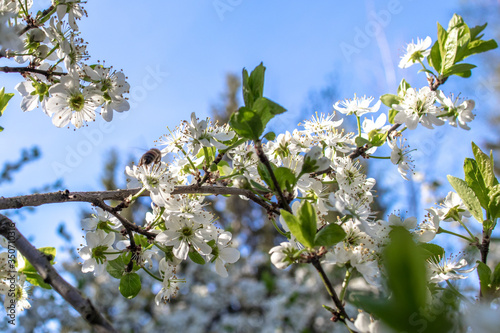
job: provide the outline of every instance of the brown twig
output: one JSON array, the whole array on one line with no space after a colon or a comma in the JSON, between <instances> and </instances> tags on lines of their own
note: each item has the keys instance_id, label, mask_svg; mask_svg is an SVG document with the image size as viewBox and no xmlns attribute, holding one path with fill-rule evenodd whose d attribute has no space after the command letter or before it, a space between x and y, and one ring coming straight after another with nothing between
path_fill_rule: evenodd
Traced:
<instances>
[{"instance_id":1,"label":"brown twig","mask_svg":"<svg viewBox=\"0 0 500 333\"><path fill-rule=\"evenodd\" d=\"M337 315L337 319L344 323L349 320L349 316L347 315L346 311L342 302L338 297L333 287L333 286L326 273L323 269L320 262L320 258L316 255L311 261L312 265L314 266L318 273L325 286L330 297L334 303L338 311Z\"/></svg>"},{"instance_id":2,"label":"brown twig","mask_svg":"<svg viewBox=\"0 0 500 333\"><path fill-rule=\"evenodd\" d=\"M145 230L137 225L131 222L120 214L116 212L114 208L108 205L102 200L94 199L91 203L116 217L122 224L127 231L132 231L143 235L153 240L156 236L156 234Z\"/></svg>"},{"instance_id":3,"label":"brown twig","mask_svg":"<svg viewBox=\"0 0 500 333\"><path fill-rule=\"evenodd\" d=\"M4 67L0 67L0 71L2 72L9 73L22 73L20 74L29 73L35 73L44 75L47 77L54 76L52 75L61 76L67 75L67 73L61 72L50 71L27 67L18 67L2 66Z\"/></svg>"},{"instance_id":4,"label":"brown twig","mask_svg":"<svg viewBox=\"0 0 500 333\"><path fill-rule=\"evenodd\" d=\"M89 299L82 296L79 290L75 288L62 278L53 267L47 257L33 246L20 232L12 221L5 216L0 214L0 234L10 241L16 248L35 268L40 276L42 277L44 282L52 286L54 290L62 296L97 332L117 332L113 327L101 314L93 305Z\"/></svg>"},{"instance_id":5,"label":"brown twig","mask_svg":"<svg viewBox=\"0 0 500 333\"><path fill-rule=\"evenodd\" d=\"M33 207L51 203L74 202L83 202L96 203L96 201L113 200L123 200L139 191L140 188L132 189L104 191L76 192L63 191L48 193L35 194L6 198L0 196L0 209L18 209L24 207ZM212 186L203 186L199 187L193 186L176 186L172 194L201 194L230 195L240 195L244 196L258 204L268 211L278 214L280 213L276 210L270 204L249 190L232 187L220 186L214 185ZM145 191L141 196L149 196L149 192Z\"/></svg>"},{"instance_id":6,"label":"brown twig","mask_svg":"<svg viewBox=\"0 0 500 333\"><path fill-rule=\"evenodd\" d=\"M207 169L205 172L203 179L200 180L197 184L198 186L202 186L210 177L211 173L210 170ZM216 157L212 163L210 167L213 165L217 166L222 160L224 156L224 152L220 152Z\"/></svg>"},{"instance_id":7,"label":"brown twig","mask_svg":"<svg viewBox=\"0 0 500 333\"><path fill-rule=\"evenodd\" d=\"M288 201L285 197L280 187L273 170L269 161L263 150L261 140L254 140L255 148L257 155L259 159L264 165L268 171L276 191L278 200L278 203L281 208L291 213L293 213L289 205Z\"/></svg>"}]
</instances>

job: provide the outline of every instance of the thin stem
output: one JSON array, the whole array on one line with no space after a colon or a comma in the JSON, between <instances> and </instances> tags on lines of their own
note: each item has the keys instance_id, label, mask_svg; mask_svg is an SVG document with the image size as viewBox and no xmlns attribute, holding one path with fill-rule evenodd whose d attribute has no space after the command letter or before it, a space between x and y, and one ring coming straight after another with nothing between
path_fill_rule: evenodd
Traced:
<instances>
[{"instance_id":1,"label":"thin stem","mask_svg":"<svg viewBox=\"0 0 500 333\"><path fill-rule=\"evenodd\" d=\"M387 157L383 156L375 156L371 155L368 157L378 159L390 159L390 156Z\"/></svg>"},{"instance_id":2,"label":"thin stem","mask_svg":"<svg viewBox=\"0 0 500 333\"><path fill-rule=\"evenodd\" d=\"M347 268L344 280L342 284L342 289L340 295L340 299L343 303L348 285L352 276L352 268L348 267Z\"/></svg>"},{"instance_id":3,"label":"thin stem","mask_svg":"<svg viewBox=\"0 0 500 333\"><path fill-rule=\"evenodd\" d=\"M439 233L445 233L453 235L457 237L459 237L466 240L471 243L473 243L476 241L465 236L452 232L442 228L443 227L439 227Z\"/></svg>"},{"instance_id":4,"label":"thin stem","mask_svg":"<svg viewBox=\"0 0 500 333\"><path fill-rule=\"evenodd\" d=\"M276 223L275 219L271 219L271 221L276 230L283 236L287 238L288 238L286 233L285 233L280 229Z\"/></svg>"},{"instance_id":5,"label":"thin stem","mask_svg":"<svg viewBox=\"0 0 500 333\"><path fill-rule=\"evenodd\" d=\"M144 192L145 194L146 189L144 186L141 190L134 195L130 197L129 202L131 203L138 199Z\"/></svg>"},{"instance_id":6,"label":"thin stem","mask_svg":"<svg viewBox=\"0 0 500 333\"><path fill-rule=\"evenodd\" d=\"M471 237L472 239L476 239L475 235L473 234L461 220L458 220L458 221L461 225L468 233Z\"/></svg>"},{"instance_id":7,"label":"thin stem","mask_svg":"<svg viewBox=\"0 0 500 333\"><path fill-rule=\"evenodd\" d=\"M142 269L149 275L153 278L161 282L163 282L163 279L162 279L158 277L152 273L147 269L143 266L142 265Z\"/></svg>"},{"instance_id":8,"label":"thin stem","mask_svg":"<svg viewBox=\"0 0 500 333\"><path fill-rule=\"evenodd\" d=\"M131 246L134 244L133 250L135 250L135 243L133 243L133 235L130 233L133 231L140 234L144 235L150 239L154 239L156 236L156 234L147 231L133 223L115 211L115 209L103 202L105 201L95 199L92 203L96 206L110 213L118 219L122 224L127 231L129 235Z\"/></svg>"},{"instance_id":9,"label":"thin stem","mask_svg":"<svg viewBox=\"0 0 500 333\"><path fill-rule=\"evenodd\" d=\"M208 168L203 178L198 184L200 186L202 185L209 179L210 175L210 170L212 167L213 166L217 166L222 160L225 153L226 152L220 152ZM204 148L205 152L205 155L208 156L208 151L207 153L206 148Z\"/></svg>"},{"instance_id":10,"label":"thin stem","mask_svg":"<svg viewBox=\"0 0 500 333\"><path fill-rule=\"evenodd\" d=\"M260 161L262 162L268 171L276 191L278 200L280 207L291 213L293 213L286 199L283 194L270 163L268 159L263 150L261 140L255 140L255 148Z\"/></svg>"},{"instance_id":11,"label":"thin stem","mask_svg":"<svg viewBox=\"0 0 500 333\"><path fill-rule=\"evenodd\" d=\"M339 320L345 323L346 320L349 320L349 317L346 312L342 302L338 297L328 277L322 267L320 261L319 263L319 258L315 257L311 262L318 272L322 281L326 288L329 295L337 308L339 316Z\"/></svg>"},{"instance_id":12,"label":"thin stem","mask_svg":"<svg viewBox=\"0 0 500 333\"><path fill-rule=\"evenodd\" d=\"M358 133L358 137L361 137L361 126L360 117L356 115L357 123Z\"/></svg>"}]
</instances>

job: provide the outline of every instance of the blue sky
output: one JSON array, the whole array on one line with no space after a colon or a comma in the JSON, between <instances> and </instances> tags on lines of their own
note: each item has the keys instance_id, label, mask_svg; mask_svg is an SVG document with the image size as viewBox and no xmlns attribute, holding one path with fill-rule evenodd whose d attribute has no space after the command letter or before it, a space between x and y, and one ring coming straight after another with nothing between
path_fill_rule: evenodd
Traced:
<instances>
[{"instance_id":1,"label":"blue sky","mask_svg":"<svg viewBox=\"0 0 500 333\"><path fill-rule=\"evenodd\" d=\"M123 69L131 86L130 100L132 107L129 112L119 115L109 124L100 119L79 130L56 128L40 108L24 114L19 108L20 98L16 94L0 122L5 129L1 135L0 164L17 159L22 148L37 144L42 150L42 159L29 165L16 175L15 182L2 186L0 195L7 197L28 193L30 189L63 178L65 187L72 191L97 190L103 164L111 148L118 148L124 159L131 155L139 157L166 131L166 126L174 127L194 111L201 117L205 117L224 89L225 74L229 72L240 73L243 67L252 69L262 61L267 66L265 95L288 109L288 114L270 124L277 133L292 129L301 120L301 112L307 105L309 94L324 88L333 81L341 99L352 98L354 94L378 97L382 94L396 91L397 85L403 76L415 86L425 86L425 77L413 68L402 70L396 67L408 41L429 35L435 40L437 20L445 27L454 12L461 12L457 1L412 1L408 0L335 2L331 1L297 2L233 0L201 1L152 1L145 4L130 0L114 1L89 1L85 6L89 16L78 23L93 61L102 60L118 69ZM422 149L416 154L417 170L433 175L438 174L444 182L446 173L462 176L461 166L464 158L471 155L470 141L474 139L479 143L494 133L483 116L468 132L451 128L444 129L439 136L424 129L408 136L413 147ZM60 205L46 205L33 214L27 214L19 229L33 238L38 247L54 244L55 227L62 221L67 221L69 228L78 238L80 225L77 219L81 204L68 203ZM442 88L446 91L460 90L466 98L480 97L476 102L478 116L482 116L496 101L492 92L477 83L488 82L488 68L474 71L471 80L453 78ZM22 77L11 74L2 74L2 84L11 92ZM407 187L397 176L390 185ZM472 17L468 24L473 25L483 23L482 19ZM481 55L473 62L478 65L487 58ZM47 6L51 1L34 1L42 7ZM382 33L375 37L372 32L377 27L381 28ZM431 167L423 165L425 158L431 158ZM486 30L486 38L494 38L493 32ZM39 234L41 224L47 233ZM398 171L384 163L393 173Z\"/></svg>"}]
</instances>

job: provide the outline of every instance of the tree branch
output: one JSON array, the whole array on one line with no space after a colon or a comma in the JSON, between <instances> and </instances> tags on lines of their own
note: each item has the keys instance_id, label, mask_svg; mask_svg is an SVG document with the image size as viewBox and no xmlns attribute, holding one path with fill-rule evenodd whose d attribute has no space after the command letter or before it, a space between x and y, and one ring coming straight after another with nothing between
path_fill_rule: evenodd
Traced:
<instances>
[{"instance_id":1,"label":"tree branch","mask_svg":"<svg viewBox=\"0 0 500 333\"><path fill-rule=\"evenodd\" d=\"M18 209L24 207L29 207L38 206L51 203L74 202L85 202L94 203L105 200L123 200L139 191L140 188L132 189L104 191L76 192L63 191L48 193L26 195L8 198L0 197L0 209ZM246 197L258 204L270 212L280 214L270 204L249 190L231 187L221 186L176 186L172 194L190 194L241 195ZM141 196L149 196L149 192L145 191Z\"/></svg>"},{"instance_id":2,"label":"tree branch","mask_svg":"<svg viewBox=\"0 0 500 333\"><path fill-rule=\"evenodd\" d=\"M63 72L58 72L43 70L34 68L24 67L18 67L2 66L4 67L0 67L0 71L2 72L9 73L22 73L20 74L29 73L35 73L44 75L47 77L54 76L52 75L63 76L68 74Z\"/></svg>"},{"instance_id":3,"label":"tree branch","mask_svg":"<svg viewBox=\"0 0 500 333\"><path fill-rule=\"evenodd\" d=\"M12 221L5 216L0 214L0 234L10 241L23 256L32 264L43 279L45 283L50 284L56 292L60 294L97 332L117 332L113 327L101 314L93 305L90 300L82 296L80 292L61 277L53 267L47 257L35 248L20 232Z\"/></svg>"}]
</instances>

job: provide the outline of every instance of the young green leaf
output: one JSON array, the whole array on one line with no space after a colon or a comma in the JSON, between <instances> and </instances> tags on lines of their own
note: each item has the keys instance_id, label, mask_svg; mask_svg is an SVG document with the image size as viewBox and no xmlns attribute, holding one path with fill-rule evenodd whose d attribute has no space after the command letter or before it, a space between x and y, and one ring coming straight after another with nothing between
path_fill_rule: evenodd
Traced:
<instances>
[{"instance_id":1,"label":"young green leaf","mask_svg":"<svg viewBox=\"0 0 500 333\"><path fill-rule=\"evenodd\" d=\"M140 292L141 288L141 283L139 275L136 273L128 273L121 277L119 286L119 290L122 295L123 296L128 299L134 298Z\"/></svg>"},{"instance_id":2,"label":"young green leaf","mask_svg":"<svg viewBox=\"0 0 500 333\"><path fill-rule=\"evenodd\" d=\"M281 214L283 217L290 231L295 238L306 247L313 248L314 246L314 235L311 236L311 234L306 225L303 224L303 221L299 220L299 218L288 212L284 210L281 210Z\"/></svg>"},{"instance_id":3,"label":"young green leaf","mask_svg":"<svg viewBox=\"0 0 500 333\"><path fill-rule=\"evenodd\" d=\"M411 85L404 79L402 79L399 85L397 90L398 96L401 96L407 89L411 88Z\"/></svg>"},{"instance_id":4,"label":"young green leaf","mask_svg":"<svg viewBox=\"0 0 500 333\"><path fill-rule=\"evenodd\" d=\"M446 77L447 76L455 75L463 77L470 77L471 73L471 69L478 67L472 64L462 63L460 64L456 64L446 69L442 75Z\"/></svg>"},{"instance_id":5,"label":"young green leaf","mask_svg":"<svg viewBox=\"0 0 500 333\"><path fill-rule=\"evenodd\" d=\"M277 135L273 132L268 132L262 137L264 138L268 140L268 141L272 141L275 140L276 136Z\"/></svg>"},{"instance_id":6,"label":"young green leaf","mask_svg":"<svg viewBox=\"0 0 500 333\"><path fill-rule=\"evenodd\" d=\"M493 168L493 164L491 162L490 157L483 152L481 150L473 141L472 144L472 148L474 156L484 181L485 185L489 188L499 183L495 176Z\"/></svg>"},{"instance_id":7,"label":"young green leaf","mask_svg":"<svg viewBox=\"0 0 500 333\"><path fill-rule=\"evenodd\" d=\"M266 166L261 162L259 162L259 164L257 166L257 170L261 178L273 191L276 190L270 174ZM271 163L271 168L273 171L277 168L274 166L275 165Z\"/></svg>"},{"instance_id":8,"label":"young green leaf","mask_svg":"<svg viewBox=\"0 0 500 333\"><path fill-rule=\"evenodd\" d=\"M488 195L488 190L485 184L478 166L476 161L469 158L465 158L464 164L465 180L469 186L474 192L479 200L481 206L485 209L487 209L489 200Z\"/></svg>"},{"instance_id":9,"label":"young green leaf","mask_svg":"<svg viewBox=\"0 0 500 333\"><path fill-rule=\"evenodd\" d=\"M230 125L238 135L244 138L254 140L258 140L260 136L263 132L265 127L262 122L259 115L254 111L246 107L241 107L239 110L231 115L229 122Z\"/></svg>"},{"instance_id":10,"label":"young green leaf","mask_svg":"<svg viewBox=\"0 0 500 333\"><path fill-rule=\"evenodd\" d=\"M190 251L188 254L189 258L195 263L200 265L204 265L205 263L205 261L203 257L196 251Z\"/></svg>"},{"instance_id":11,"label":"young green leaf","mask_svg":"<svg viewBox=\"0 0 500 333\"><path fill-rule=\"evenodd\" d=\"M287 110L275 102L274 102L264 97L260 97L254 102L253 109L259 116L263 126L265 127L267 124L275 115L283 113Z\"/></svg>"},{"instance_id":12,"label":"young green leaf","mask_svg":"<svg viewBox=\"0 0 500 333\"><path fill-rule=\"evenodd\" d=\"M346 233L340 225L333 223L331 223L322 228L315 236L314 245L316 247L322 246L329 247L334 245L340 242L346 237Z\"/></svg>"},{"instance_id":13,"label":"young green leaf","mask_svg":"<svg viewBox=\"0 0 500 333\"><path fill-rule=\"evenodd\" d=\"M264 79L265 69L262 62L254 69L249 76L247 70L243 68L242 83L242 91L245 104L246 107L252 109L254 105L254 103L258 98L263 96Z\"/></svg>"},{"instance_id":14,"label":"young green leaf","mask_svg":"<svg viewBox=\"0 0 500 333\"><path fill-rule=\"evenodd\" d=\"M14 95L14 93L5 93L5 88L3 87L0 91L0 116L2 116L10 100Z\"/></svg>"},{"instance_id":15,"label":"young green leaf","mask_svg":"<svg viewBox=\"0 0 500 333\"><path fill-rule=\"evenodd\" d=\"M250 178L250 182L253 187L258 191L260 192L267 193L272 192L267 188L265 187L251 179Z\"/></svg>"},{"instance_id":16,"label":"young green leaf","mask_svg":"<svg viewBox=\"0 0 500 333\"><path fill-rule=\"evenodd\" d=\"M18 267L17 271L26 275L26 280L35 286L39 286L45 289L52 289L50 285L44 281L44 280L38 273L35 267L23 256L24 262L25 263L24 267ZM48 258L51 264L54 264L55 262L56 249L53 247L45 247L37 249L42 253Z\"/></svg>"},{"instance_id":17,"label":"young green leaf","mask_svg":"<svg viewBox=\"0 0 500 333\"><path fill-rule=\"evenodd\" d=\"M362 137L358 137L360 136L356 137L355 142L357 147L361 147L370 142L370 141Z\"/></svg>"},{"instance_id":18,"label":"young green leaf","mask_svg":"<svg viewBox=\"0 0 500 333\"><path fill-rule=\"evenodd\" d=\"M429 243L422 243L418 244L418 247L422 249L422 252L426 260L430 258L441 258L443 257L445 252L443 248L440 246L435 244Z\"/></svg>"},{"instance_id":19,"label":"young green leaf","mask_svg":"<svg viewBox=\"0 0 500 333\"><path fill-rule=\"evenodd\" d=\"M489 194L489 200L488 211L492 219L500 218L500 184L496 184L498 185L493 186Z\"/></svg>"},{"instance_id":20,"label":"young green leaf","mask_svg":"<svg viewBox=\"0 0 500 333\"><path fill-rule=\"evenodd\" d=\"M392 108L392 105L395 104L399 104L400 101L399 100L398 96L391 94L385 94L380 97L380 99L384 105L389 106L387 107Z\"/></svg>"},{"instance_id":21,"label":"young green leaf","mask_svg":"<svg viewBox=\"0 0 500 333\"><path fill-rule=\"evenodd\" d=\"M444 47L445 54L444 54L442 66L442 73L447 72L445 71L455 64L455 59L458 47L458 33L459 33L458 29L452 29L448 31L448 35Z\"/></svg>"},{"instance_id":22,"label":"young green leaf","mask_svg":"<svg viewBox=\"0 0 500 333\"><path fill-rule=\"evenodd\" d=\"M121 279L121 277L125 274L125 270L127 266L128 261L127 259L125 263L124 255L122 254L116 259L108 262L108 263L106 267L106 271L113 277L117 279Z\"/></svg>"},{"instance_id":23,"label":"young green leaf","mask_svg":"<svg viewBox=\"0 0 500 333\"><path fill-rule=\"evenodd\" d=\"M492 287L496 289L500 287L500 264L499 262L496 266L492 275L492 277L491 281Z\"/></svg>"},{"instance_id":24,"label":"young green leaf","mask_svg":"<svg viewBox=\"0 0 500 333\"><path fill-rule=\"evenodd\" d=\"M480 282L480 286L482 294L484 295L488 295L491 291L491 269L485 264L483 262L477 261L478 267L477 265L477 270Z\"/></svg>"},{"instance_id":25,"label":"young green leaf","mask_svg":"<svg viewBox=\"0 0 500 333\"><path fill-rule=\"evenodd\" d=\"M279 185L282 190L286 189L288 192L292 192L297 180L294 174L289 168L284 167L280 167L276 169L275 168L274 173L277 181Z\"/></svg>"},{"instance_id":26,"label":"young green leaf","mask_svg":"<svg viewBox=\"0 0 500 333\"><path fill-rule=\"evenodd\" d=\"M478 222L483 223L484 219L483 218L483 214L480 203L474 192L468 185L464 180L448 175L447 178L450 183L462 200L467 208Z\"/></svg>"},{"instance_id":27,"label":"young green leaf","mask_svg":"<svg viewBox=\"0 0 500 333\"><path fill-rule=\"evenodd\" d=\"M430 55L427 59L430 66L434 68L439 74L441 71L442 62L440 50L439 41L436 41L432 47L431 50Z\"/></svg>"},{"instance_id":28,"label":"young green leaf","mask_svg":"<svg viewBox=\"0 0 500 333\"><path fill-rule=\"evenodd\" d=\"M388 116L389 123L394 124L394 120L395 116L400 112L394 109L390 109L389 112L389 118Z\"/></svg>"}]
</instances>

